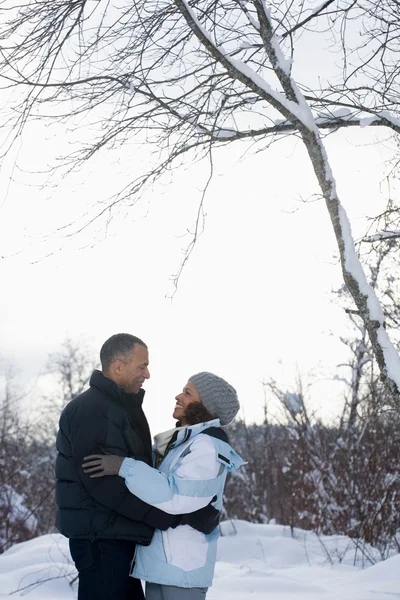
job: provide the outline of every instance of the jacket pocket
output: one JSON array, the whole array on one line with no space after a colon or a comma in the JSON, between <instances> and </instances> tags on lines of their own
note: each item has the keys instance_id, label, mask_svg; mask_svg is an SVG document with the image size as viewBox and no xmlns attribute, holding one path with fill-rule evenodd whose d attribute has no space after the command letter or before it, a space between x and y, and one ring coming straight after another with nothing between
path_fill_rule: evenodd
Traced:
<instances>
[{"instance_id":1,"label":"jacket pocket","mask_svg":"<svg viewBox=\"0 0 400 600\"><path fill-rule=\"evenodd\" d=\"M206 536L188 525L183 525L173 529L169 529L162 532L163 545L166 558L168 563L187 572L204 567L206 563L208 551L208 542Z\"/></svg>"},{"instance_id":2,"label":"jacket pocket","mask_svg":"<svg viewBox=\"0 0 400 600\"><path fill-rule=\"evenodd\" d=\"M163 530L165 531L161 531L163 548L164 550L166 561L171 564L171 553L169 545L168 532L168 530Z\"/></svg>"}]
</instances>

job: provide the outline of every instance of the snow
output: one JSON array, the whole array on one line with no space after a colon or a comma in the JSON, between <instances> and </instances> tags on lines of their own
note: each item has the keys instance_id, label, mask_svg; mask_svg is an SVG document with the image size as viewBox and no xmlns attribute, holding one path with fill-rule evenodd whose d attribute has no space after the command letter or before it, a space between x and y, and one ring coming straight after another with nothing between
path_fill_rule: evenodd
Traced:
<instances>
[{"instance_id":1,"label":"snow","mask_svg":"<svg viewBox=\"0 0 400 600\"><path fill-rule=\"evenodd\" d=\"M273 35L271 39L271 44L274 49L276 55L280 66L284 73L288 76L290 76L291 69L293 64L293 58L286 58L283 53L280 46L277 36Z\"/></svg>"},{"instance_id":2,"label":"snow","mask_svg":"<svg viewBox=\"0 0 400 600\"><path fill-rule=\"evenodd\" d=\"M398 129L400 129L400 120L393 116L389 111L385 110L378 113L377 114L384 119L385 119L393 125Z\"/></svg>"},{"instance_id":3,"label":"snow","mask_svg":"<svg viewBox=\"0 0 400 600\"><path fill-rule=\"evenodd\" d=\"M292 536L290 528L274 524L254 524L243 521L226 521L221 524L222 536L219 541L218 554L214 584L207 594L207 600L219 600L226 598L233 600L244 600L250 597L256 600L382 600L386 597L400 598L400 555L395 555L383 562L371 563L353 541L344 536L319 536L296 528ZM71 600L76 597L76 584L70 585L76 574L69 557L68 540L57 534L51 534L14 546L0 557L0 598L11 594L15 597L27 596L28 600ZM379 561L379 553L371 547L366 547L367 553L374 561Z\"/></svg>"},{"instance_id":4,"label":"snow","mask_svg":"<svg viewBox=\"0 0 400 600\"><path fill-rule=\"evenodd\" d=\"M234 137L238 134L238 131L233 129L219 128L218 128L212 131L213 137L214 137L222 139L228 139Z\"/></svg>"},{"instance_id":5,"label":"snow","mask_svg":"<svg viewBox=\"0 0 400 600\"><path fill-rule=\"evenodd\" d=\"M375 115L371 117L360 118L359 121L360 127L363 128L367 127L377 120L379 118Z\"/></svg>"},{"instance_id":6,"label":"snow","mask_svg":"<svg viewBox=\"0 0 400 600\"><path fill-rule=\"evenodd\" d=\"M18 493L9 484L3 484L0 488L0 506L5 508L10 507L4 514L7 514L7 519L8 523L19 522L27 527L27 529L33 530L37 523L37 519L25 505L26 500L22 495ZM0 542L4 543L8 536L6 534L3 540L5 523L0 521Z\"/></svg>"},{"instance_id":7,"label":"snow","mask_svg":"<svg viewBox=\"0 0 400 600\"><path fill-rule=\"evenodd\" d=\"M75 598L68 581L74 577L76 573L70 559L67 539L58 534L40 537L14 546L0 556L0 598L14 593L16 597L25 596L31 599L40 600L63 600Z\"/></svg>"},{"instance_id":8,"label":"snow","mask_svg":"<svg viewBox=\"0 0 400 600\"><path fill-rule=\"evenodd\" d=\"M372 235L365 238L365 241L371 242L383 240L385 239L396 238L400 237L400 230L396 230L394 231L383 231Z\"/></svg>"},{"instance_id":9,"label":"snow","mask_svg":"<svg viewBox=\"0 0 400 600\"><path fill-rule=\"evenodd\" d=\"M322 4L318 6L311 11L311 17L312 15L316 15L320 12L325 8L327 4L327 0L325 0Z\"/></svg>"},{"instance_id":10,"label":"snow","mask_svg":"<svg viewBox=\"0 0 400 600\"><path fill-rule=\"evenodd\" d=\"M377 331L377 336L378 342L382 348L384 356L385 364L388 377L393 380L396 384L398 389L400 389L400 356L397 351L390 339L388 334L382 323Z\"/></svg>"},{"instance_id":11,"label":"snow","mask_svg":"<svg viewBox=\"0 0 400 600\"><path fill-rule=\"evenodd\" d=\"M301 398L297 393L286 392L283 398L283 402L286 407L290 412L294 416L302 412L303 408L303 403Z\"/></svg>"},{"instance_id":12,"label":"snow","mask_svg":"<svg viewBox=\"0 0 400 600\"><path fill-rule=\"evenodd\" d=\"M251 69L248 65L237 59L232 58L227 52L226 53L221 45L217 47L210 35L197 18L194 11L186 0L181 1L194 24L196 28L208 41L225 59L228 63L262 90L273 100L289 113L293 115L308 128L312 130L316 130L316 126L311 111L297 87L295 89L299 102L302 101L300 105L290 100L281 92L272 88L263 77ZM281 68L285 72L288 68L288 63L281 52L276 58L282 60Z\"/></svg>"},{"instance_id":13,"label":"snow","mask_svg":"<svg viewBox=\"0 0 400 600\"><path fill-rule=\"evenodd\" d=\"M332 111L332 116L335 118L348 119L352 119L353 115L351 111L347 108L341 108L336 110Z\"/></svg>"},{"instance_id":14,"label":"snow","mask_svg":"<svg viewBox=\"0 0 400 600\"><path fill-rule=\"evenodd\" d=\"M354 278L358 283L360 290L360 292L368 298L367 302L371 319L383 323L384 317L383 312L375 293L369 285L357 255L354 245L351 227L347 214L343 206L339 205L339 216L343 239L345 246L345 268Z\"/></svg>"},{"instance_id":15,"label":"snow","mask_svg":"<svg viewBox=\"0 0 400 600\"><path fill-rule=\"evenodd\" d=\"M247 7L247 0L238 0L238 3L246 16L251 26L252 25L258 32L260 29L260 25L258 19L252 15Z\"/></svg>"}]
</instances>

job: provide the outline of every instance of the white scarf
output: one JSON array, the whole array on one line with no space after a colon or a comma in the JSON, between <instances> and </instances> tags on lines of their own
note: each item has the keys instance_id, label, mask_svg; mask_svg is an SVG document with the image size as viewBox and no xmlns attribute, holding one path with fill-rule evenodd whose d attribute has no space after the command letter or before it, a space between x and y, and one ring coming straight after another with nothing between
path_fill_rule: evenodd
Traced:
<instances>
[{"instance_id":1,"label":"white scarf","mask_svg":"<svg viewBox=\"0 0 400 600\"><path fill-rule=\"evenodd\" d=\"M154 440L156 447L157 452L160 456L164 456L165 452L170 441L175 432L179 431L185 428L185 425L180 427L176 427L167 431L158 434L154 436Z\"/></svg>"}]
</instances>

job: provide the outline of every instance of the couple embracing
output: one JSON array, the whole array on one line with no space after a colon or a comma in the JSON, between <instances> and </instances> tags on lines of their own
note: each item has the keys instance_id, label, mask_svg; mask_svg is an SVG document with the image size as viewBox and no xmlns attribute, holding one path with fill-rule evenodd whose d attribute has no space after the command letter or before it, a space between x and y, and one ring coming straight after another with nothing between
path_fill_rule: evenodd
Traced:
<instances>
[{"instance_id":1,"label":"couple embracing","mask_svg":"<svg viewBox=\"0 0 400 600\"><path fill-rule=\"evenodd\" d=\"M100 351L101 370L92 374L89 389L72 400L62 411L57 439L56 483L57 529L69 539L70 551L79 574L78 600L144 600L141 579L145 582L145 600L203 600L212 582L215 565L219 515L227 472L235 470L242 464L242 460L231 447L226 432L221 428L233 420L240 407L235 389L223 379L211 373L201 372L190 377L176 400L173 416L177 421L175 428L155 436L155 444L152 449L149 427L142 407L144 392L141 385L150 377L148 348L142 340L129 334L116 334L105 342Z\"/></svg>"}]
</instances>

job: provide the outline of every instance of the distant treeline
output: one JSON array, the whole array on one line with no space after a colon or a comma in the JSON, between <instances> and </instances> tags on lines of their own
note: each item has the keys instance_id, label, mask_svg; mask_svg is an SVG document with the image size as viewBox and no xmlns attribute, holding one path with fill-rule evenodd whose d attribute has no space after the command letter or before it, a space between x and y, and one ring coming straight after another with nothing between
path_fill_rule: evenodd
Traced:
<instances>
[{"instance_id":1,"label":"distant treeline","mask_svg":"<svg viewBox=\"0 0 400 600\"><path fill-rule=\"evenodd\" d=\"M246 465L229 477L226 488L225 501L226 516L267 524L272 519L278 523L326 534L343 534L375 546L380 550L383 558L394 550L400 552L400 421L392 416L380 416L352 428L339 428L318 423L311 425L301 418L295 423L284 425L265 424L257 425L236 424L229 434L233 445L248 461Z\"/></svg>"},{"instance_id":2,"label":"distant treeline","mask_svg":"<svg viewBox=\"0 0 400 600\"><path fill-rule=\"evenodd\" d=\"M360 547L367 542L380 550L382 557L400 549L400 414L387 399L366 341L365 332L361 329L359 335L346 341L349 348L348 383L341 412L335 423L327 424L309 415L301 381L296 392L280 390L274 381L265 382L266 394L265 418L263 424L247 424L241 421L228 428L228 434L234 447L248 463L227 479L223 518L236 518L265 523L270 521L326 534L344 534L359 541ZM49 368L55 379L57 392L36 402L34 411L21 410L22 393L16 384L18 377L11 371L7 372L5 389L0 391L0 553L14 544L55 530L54 478L55 442L58 418L63 406L87 387L95 362L84 345L66 341L60 352L50 357ZM272 396L281 408L279 420L269 418L268 403Z\"/></svg>"}]
</instances>

